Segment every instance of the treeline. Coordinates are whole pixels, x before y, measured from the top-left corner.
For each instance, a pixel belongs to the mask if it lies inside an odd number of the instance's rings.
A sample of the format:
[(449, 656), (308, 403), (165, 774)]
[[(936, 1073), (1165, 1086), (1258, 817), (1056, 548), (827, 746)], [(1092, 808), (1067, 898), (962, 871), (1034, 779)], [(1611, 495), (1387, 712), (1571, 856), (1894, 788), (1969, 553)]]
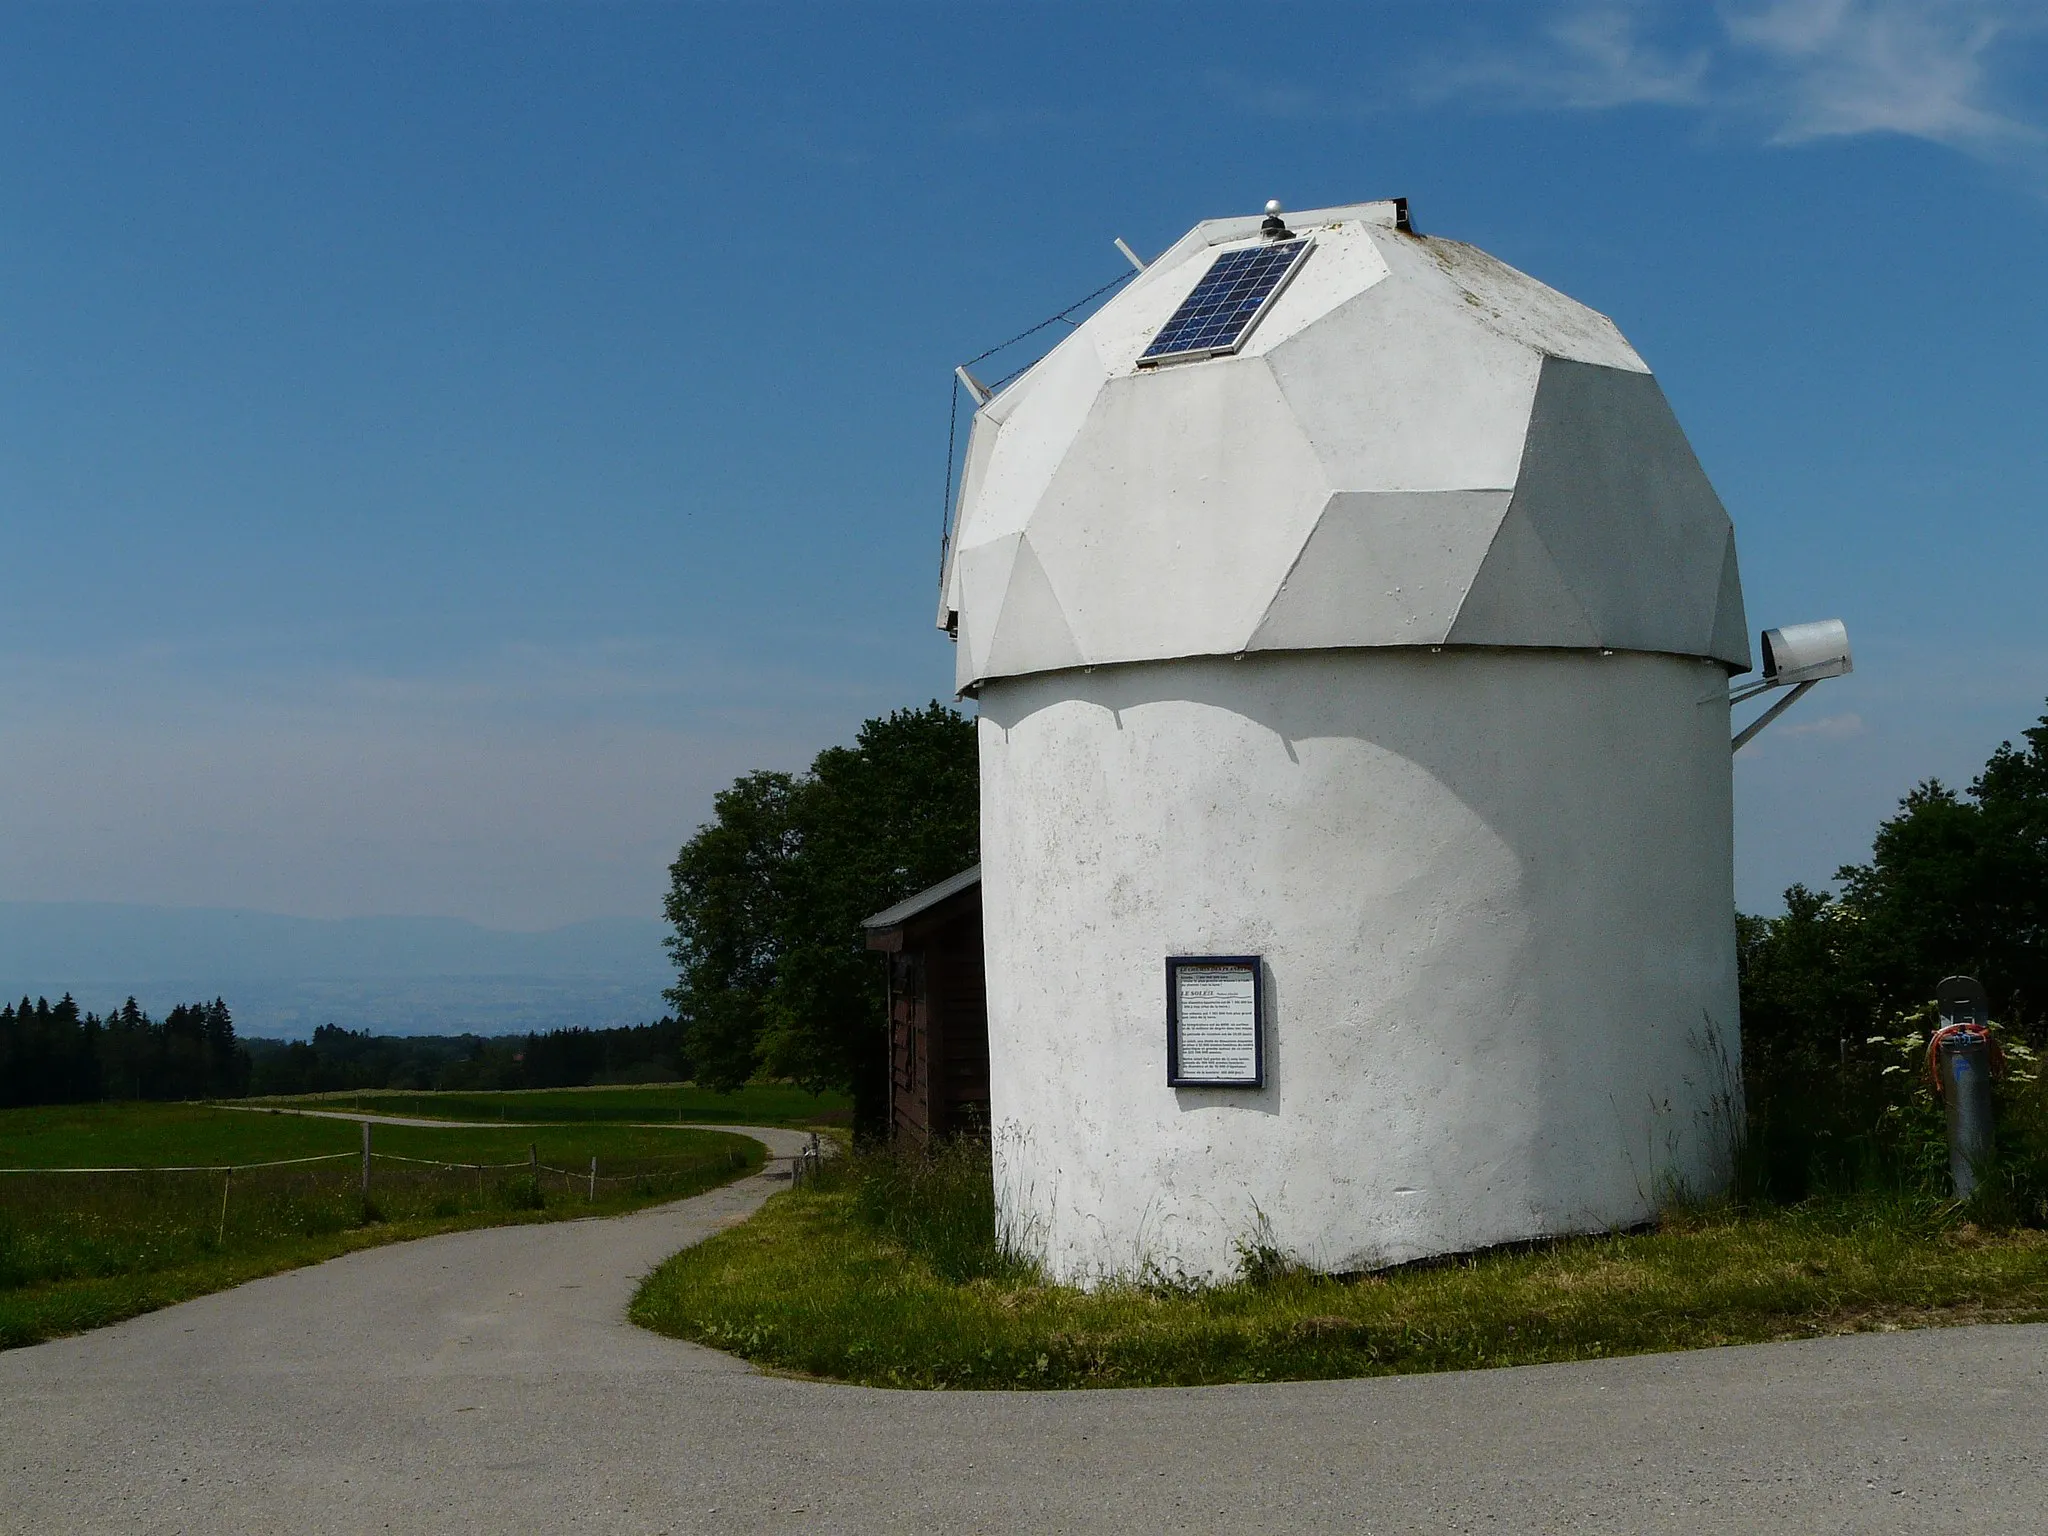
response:
[(179, 1100), (282, 1095), (362, 1089), (463, 1090), (576, 1087), (600, 1084), (686, 1080), (690, 1075), (681, 1025), (670, 1018), (646, 1025), (596, 1029), (574, 1027), (521, 1035), (395, 1036), (322, 1025), (307, 1042), (238, 1038), (225, 1002), (177, 1006), (159, 1023), (130, 1001), (104, 1017), (82, 1012), (69, 994), (54, 1004), (42, 999), (0, 1007), (0, 1108), (113, 1099)]
[(254, 1064), (251, 1093), (262, 1096), (370, 1089), (421, 1091), (575, 1087), (620, 1083), (682, 1081), (691, 1076), (680, 1023), (666, 1018), (653, 1024), (597, 1029), (574, 1027), (527, 1035), (392, 1036), (323, 1025), (305, 1042), (248, 1041)]
[(175, 1006), (160, 1023), (138, 1008), (133, 998), (104, 1017), (82, 1012), (68, 993), (53, 1005), (44, 999), (0, 1006), (0, 1106), (79, 1102), (108, 1098), (165, 1100), (241, 1096), (249, 1090), (252, 1058), (236, 1037), (230, 1012), (223, 1001)]
[(735, 1088), (759, 1074), (853, 1094), (856, 1134), (878, 1134), (886, 1121), (885, 970), (864, 946), (861, 919), (963, 870), (978, 858), (979, 806), (975, 724), (935, 702), (864, 722), (853, 745), (823, 750), (804, 775), (763, 771), (743, 776), (715, 798), (713, 820), (700, 827), (673, 863), (666, 909), (680, 981), (666, 996), (675, 1005), (696, 1082), (720, 1091)]
[[(1928, 1106), (1916, 1051), (1932, 1025), (1931, 1001), (1942, 978), (1963, 973), (1979, 978), (2007, 1042), (2038, 1050), (2048, 1046), (2048, 715), (2018, 745), (2003, 744), (1964, 792), (1930, 779), (1912, 790), (1876, 832), (1870, 860), (1837, 870), (1838, 895), (1790, 887), (1782, 917), (1738, 917), (1744, 1083), (1748, 1109), (1747, 1181), (1760, 1194), (1793, 1201), (1815, 1192), (1911, 1182), (1931, 1168), (1937, 1184), (1946, 1160), (1914, 1137)], [(2010, 1072), (2011, 1137), (2000, 1149), (2014, 1175), (2048, 1188), (2048, 1106), (2022, 1102), (2028, 1071)]]

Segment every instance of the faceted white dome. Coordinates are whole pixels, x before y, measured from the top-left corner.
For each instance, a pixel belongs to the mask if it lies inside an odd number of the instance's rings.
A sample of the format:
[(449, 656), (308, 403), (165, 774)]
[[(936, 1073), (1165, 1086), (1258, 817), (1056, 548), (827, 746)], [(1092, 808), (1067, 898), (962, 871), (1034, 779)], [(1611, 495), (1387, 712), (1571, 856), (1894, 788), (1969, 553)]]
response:
[(1731, 524), (1651, 374), (1610, 320), (1467, 245), (1408, 233), (1390, 201), (1296, 213), (1287, 222), (1315, 243), (1238, 353), (1140, 369), (1137, 358), (1205, 273), (1215, 251), (1261, 240), (1257, 216), (1203, 222), (976, 416), (943, 585), (940, 622), (958, 633), (957, 684), (1079, 666), (1263, 651), (1399, 646), (1516, 646), (1653, 652), (1711, 659), (1743, 672), (1751, 663)]

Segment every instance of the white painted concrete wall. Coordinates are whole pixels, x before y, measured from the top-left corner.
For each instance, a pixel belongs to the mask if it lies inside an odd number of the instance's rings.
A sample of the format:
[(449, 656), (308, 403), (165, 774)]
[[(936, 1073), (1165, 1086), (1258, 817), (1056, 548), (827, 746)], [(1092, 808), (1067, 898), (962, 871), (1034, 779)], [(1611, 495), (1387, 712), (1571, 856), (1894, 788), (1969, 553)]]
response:
[[(1145, 662), (987, 681), (980, 698), (984, 891), (998, 1200), (1006, 1230), (1071, 1281), (1146, 1270), (1222, 1277), (1264, 1219), (1267, 1241), (1319, 1266), (1342, 1271), (1539, 1235), (1596, 1229), (1646, 1218), (1674, 1183), (1705, 1189), (1723, 1178), (1737, 1050), (1726, 670), (1713, 660), (1579, 650), (1378, 648)], [(1176, 1090), (1165, 1085), (1164, 957), (1184, 953), (1262, 953), (1268, 966), (1267, 1086), (1261, 1091)]]

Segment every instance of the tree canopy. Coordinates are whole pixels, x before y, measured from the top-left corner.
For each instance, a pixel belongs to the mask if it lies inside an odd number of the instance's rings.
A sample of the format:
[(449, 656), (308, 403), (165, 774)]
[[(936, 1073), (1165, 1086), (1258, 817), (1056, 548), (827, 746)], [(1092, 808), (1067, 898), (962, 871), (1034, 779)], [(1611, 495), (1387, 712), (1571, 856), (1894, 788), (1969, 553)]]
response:
[(802, 775), (762, 771), (743, 776), (715, 798), (713, 820), (699, 828), (674, 861), (666, 907), (680, 979), (668, 995), (684, 1023), (688, 1053), (700, 1084), (730, 1090), (763, 1070), (810, 1088), (852, 1091), (857, 1129), (872, 1133), (885, 1111), (886, 1044), (882, 969), (864, 948), (860, 919), (971, 865), (978, 851), (978, 783), (973, 722), (936, 702), (864, 722), (851, 746), (827, 748)]
[(1944, 976), (1969, 973), (1982, 980), (1995, 1015), (2012, 1027), (2033, 1031), (2048, 1021), (2048, 716), (2023, 734), (2024, 748), (2003, 743), (1963, 794), (1931, 779), (1915, 787), (1876, 831), (1870, 860), (1838, 869), (1839, 898), (1796, 885), (1786, 892), (1787, 913), (1777, 919), (1745, 918), (1741, 928), (1745, 1018), (1786, 1030), (1796, 1017), (1828, 1036), (1863, 1032), (1929, 1000)]
[(1869, 1153), (1865, 1131), (1897, 1092), (1883, 1080), (1885, 1037), (1908, 1033), (1947, 975), (1972, 974), (1984, 984), (1994, 1017), (2020, 1040), (2040, 1045), (2048, 1027), (2048, 716), (2044, 716), (2018, 746), (2003, 743), (1964, 793), (1931, 779), (1915, 787), (1877, 830), (1869, 861), (1838, 869), (1839, 897), (1793, 885), (1782, 916), (1738, 918), (1744, 1072), (1753, 1141), (1775, 1175), (1775, 1193), (1796, 1198), (1815, 1174), (1838, 1183), (1854, 1177), (1850, 1162)]

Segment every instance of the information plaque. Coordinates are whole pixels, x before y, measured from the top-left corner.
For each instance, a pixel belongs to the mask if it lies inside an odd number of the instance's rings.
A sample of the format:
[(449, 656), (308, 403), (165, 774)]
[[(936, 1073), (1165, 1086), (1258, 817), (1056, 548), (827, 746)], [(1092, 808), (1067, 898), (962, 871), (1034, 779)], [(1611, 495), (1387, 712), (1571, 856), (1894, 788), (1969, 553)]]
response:
[(1167, 1077), (1174, 1087), (1263, 1087), (1263, 982), (1260, 956), (1186, 956), (1167, 958)]

